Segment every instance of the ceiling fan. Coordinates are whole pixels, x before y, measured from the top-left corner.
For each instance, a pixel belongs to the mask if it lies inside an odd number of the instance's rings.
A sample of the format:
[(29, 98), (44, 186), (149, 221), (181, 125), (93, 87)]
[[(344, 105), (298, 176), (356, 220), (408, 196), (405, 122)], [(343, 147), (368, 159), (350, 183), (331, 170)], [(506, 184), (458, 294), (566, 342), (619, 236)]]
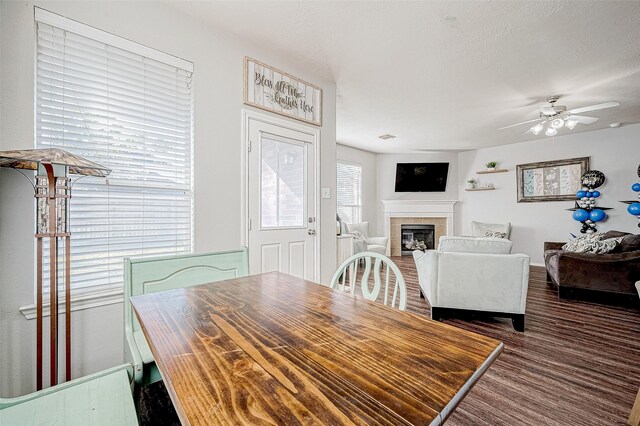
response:
[(497, 130), (501, 130), (526, 124), (538, 122), (528, 130), (537, 136), (544, 128), (545, 124), (548, 124), (545, 134), (547, 136), (554, 136), (564, 126), (571, 130), (578, 124), (592, 124), (599, 120), (599, 118), (586, 116), (576, 115), (576, 114), (619, 106), (618, 102), (612, 101), (584, 107), (567, 110), (566, 106), (554, 104), (560, 99), (559, 95), (550, 96), (546, 99), (550, 105), (539, 108), (539, 118), (503, 127)]

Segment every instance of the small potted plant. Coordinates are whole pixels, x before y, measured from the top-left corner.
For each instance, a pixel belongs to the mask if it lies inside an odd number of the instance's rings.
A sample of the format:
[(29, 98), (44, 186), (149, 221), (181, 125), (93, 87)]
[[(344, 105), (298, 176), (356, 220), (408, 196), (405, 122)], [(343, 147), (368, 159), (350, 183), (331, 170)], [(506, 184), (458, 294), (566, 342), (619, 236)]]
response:
[(467, 181), (468, 185), (468, 189), (474, 189), (476, 188), (478, 184), (478, 180), (474, 178), (472, 178)]
[(492, 161), (487, 163), (486, 164), (487, 171), (488, 171), (492, 172), (496, 170), (497, 162)]

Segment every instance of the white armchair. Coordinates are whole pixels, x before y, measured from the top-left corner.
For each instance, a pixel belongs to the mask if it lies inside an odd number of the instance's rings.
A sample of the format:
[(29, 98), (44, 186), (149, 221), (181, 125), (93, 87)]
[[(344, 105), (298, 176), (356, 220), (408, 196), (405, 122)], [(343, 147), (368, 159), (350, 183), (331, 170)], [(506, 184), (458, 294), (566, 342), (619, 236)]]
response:
[(418, 274), (421, 297), (426, 297), (432, 308), (432, 318), (437, 320), (446, 310), (484, 311), (493, 315), (511, 317), (514, 328), (518, 331), (524, 331), (525, 314), (529, 273), (529, 256), (522, 254), (511, 254), (511, 242), (505, 239), (461, 237), (441, 237), (438, 250), (422, 252), (418, 251), (413, 252)]
[(356, 232), (361, 234), (365, 241), (355, 239), (354, 254), (366, 251), (377, 253), (385, 255), (386, 253), (388, 242), (388, 237), (373, 237), (369, 236), (369, 222), (360, 222), (362, 223), (347, 224), (348, 233), (352, 233)]

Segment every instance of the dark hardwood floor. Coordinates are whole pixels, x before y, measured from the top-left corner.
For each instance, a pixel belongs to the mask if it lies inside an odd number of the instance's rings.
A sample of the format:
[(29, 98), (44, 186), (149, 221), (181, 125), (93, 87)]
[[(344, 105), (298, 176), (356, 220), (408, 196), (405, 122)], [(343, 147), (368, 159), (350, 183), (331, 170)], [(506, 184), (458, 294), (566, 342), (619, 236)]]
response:
[[(446, 318), (443, 322), (501, 340), (505, 346), (502, 354), (447, 421), (448, 425), (625, 425), (640, 384), (640, 311), (576, 301), (558, 301), (556, 290), (547, 285), (544, 267), (531, 267), (526, 314), (526, 331), (521, 333), (514, 331), (509, 318)], [(413, 257), (393, 257), (405, 277), (408, 289), (408, 311), (429, 316), (429, 304), (419, 297), (417, 276)]]

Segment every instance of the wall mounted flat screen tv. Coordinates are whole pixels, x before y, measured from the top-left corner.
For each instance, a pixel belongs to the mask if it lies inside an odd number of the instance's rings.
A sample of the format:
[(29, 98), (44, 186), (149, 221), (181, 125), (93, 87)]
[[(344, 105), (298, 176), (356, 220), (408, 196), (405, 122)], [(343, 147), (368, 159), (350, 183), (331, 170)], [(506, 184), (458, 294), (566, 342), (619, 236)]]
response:
[(445, 192), (449, 166), (449, 163), (397, 163), (395, 187), (395, 192)]

